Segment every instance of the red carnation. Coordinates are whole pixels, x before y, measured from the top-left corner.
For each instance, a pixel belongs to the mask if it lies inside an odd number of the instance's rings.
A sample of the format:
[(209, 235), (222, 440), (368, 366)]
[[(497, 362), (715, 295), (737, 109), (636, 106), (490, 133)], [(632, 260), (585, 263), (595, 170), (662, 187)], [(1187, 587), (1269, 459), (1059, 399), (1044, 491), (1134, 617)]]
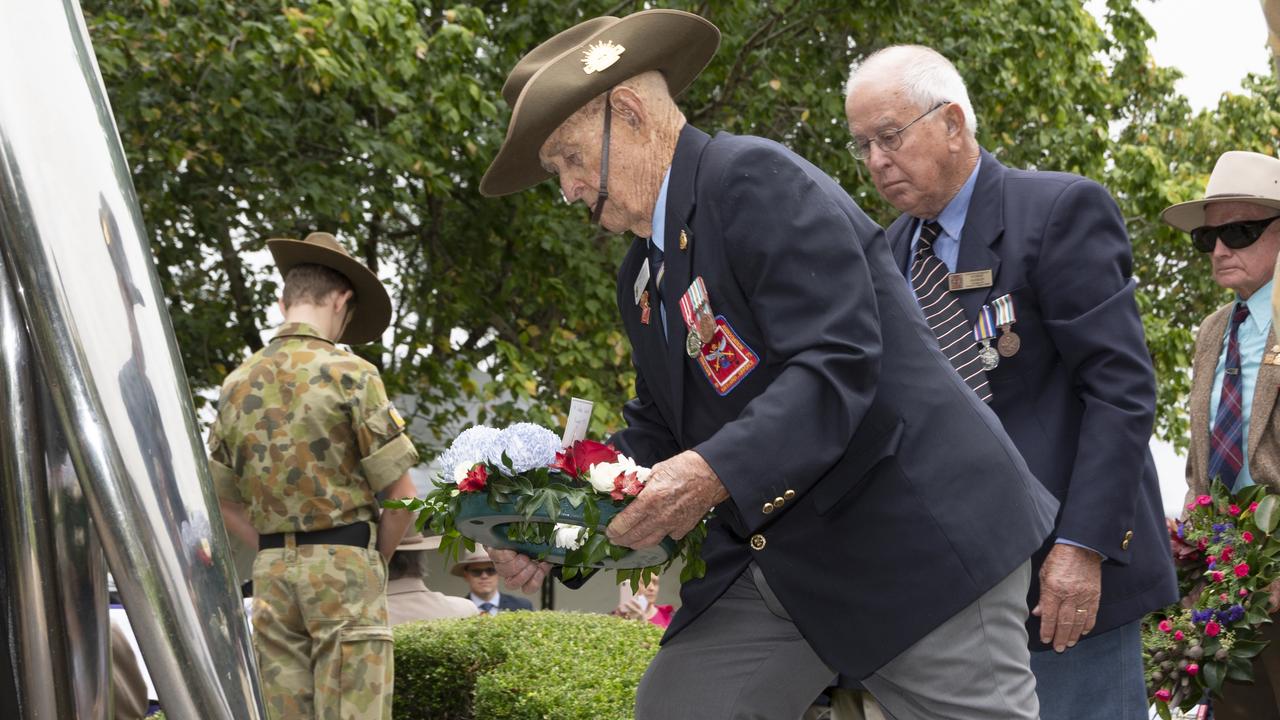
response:
[(1195, 676), (1199, 672), (1199, 668), (1198, 664), (1194, 663), (1189, 663), (1185, 669), (1185, 672), (1190, 676)]
[(1199, 505), (1204, 506), (1210, 505), (1212, 502), (1212, 498), (1208, 495), (1201, 495), (1196, 498), (1196, 501)]
[(1254, 539), (1253, 534), (1249, 531), (1244, 531), (1241, 536), (1242, 540), (1246, 543), (1252, 543)]
[(1258, 507), (1258, 503), (1256, 502), (1252, 502), (1248, 508), (1250, 512), (1254, 512), (1256, 511)]
[(1158, 625), (1159, 630), (1166, 633), (1170, 632), (1173, 628), (1169, 620), (1166, 619), (1161, 621)]
[(487, 484), (487, 476), (488, 474), (486, 466), (482, 464), (476, 464), (466, 475), (461, 482), (459, 482), (458, 487), (461, 492), (476, 492), (484, 490)]
[(1216, 621), (1209, 621), (1205, 626), (1204, 632), (1207, 637), (1215, 637), (1220, 633), (1221, 627)]
[(1223, 582), (1224, 577), (1223, 573), (1219, 571), (1213, 571), (1211, 574), (1212, 581), (1215, 583)]
[(620, 500), (638, 495), (644, 486), (643, 482), (639, 480), (637, 471), (620, 473), (614, 480), (614, 490), (609, 494), (613, 500)]
[(558, 453), (551, 467), (558, 469), (576, 479), (580, 479), (586, 476), (591, 466), (600, 463), (609, 463), (616, 462), (619, 457), (619, 453), (609, 445), (589, 440), (575, 441), (572, 446)]
[(1233, 553), (1233, 550), (1231, 546), (1225, 546), (1221, 552), (1219, 557), (1220, 561), (1225, 563), (1230, 561)]
[(1228, 508), (1229, 515), (1236, 516), (1242, 512), (1239, 506), (1234, 504), (1230, 504)]
[(1237, 578), (1245, 578), (1249, 573), (1250, 569), (1247, 563), (1242, 562), (1234, 566), (1233, 571)]

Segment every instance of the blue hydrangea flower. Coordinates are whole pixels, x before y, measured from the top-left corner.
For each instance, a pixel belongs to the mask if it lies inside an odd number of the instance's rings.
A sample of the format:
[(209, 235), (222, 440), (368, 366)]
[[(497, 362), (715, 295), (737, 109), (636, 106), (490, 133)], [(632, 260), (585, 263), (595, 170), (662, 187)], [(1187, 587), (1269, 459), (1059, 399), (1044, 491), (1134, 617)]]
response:
[(532, 423), (516, 423), (500, 432), (497, 442), (489, 449), (492, 454), (486, 458), (490, 463), (502, 467), (501, 457), (504, 452), (512, 464), (512, 470), (517, 474), (541, 467), (547, 466), (554, 462), (557, 452), (561, 446), (559, 437), (549, 429)]
[(440, 455), (439, 460), (442, 473), (441, 482), (451, 484), (458, 482), (455, 475), (459, 466), (469, 469), (477, 463), (485, 461), (492, 453), (492, 449), (499, 441), (500, 430), (486, 426), (473, 426), (460, 433), (445, 452)]

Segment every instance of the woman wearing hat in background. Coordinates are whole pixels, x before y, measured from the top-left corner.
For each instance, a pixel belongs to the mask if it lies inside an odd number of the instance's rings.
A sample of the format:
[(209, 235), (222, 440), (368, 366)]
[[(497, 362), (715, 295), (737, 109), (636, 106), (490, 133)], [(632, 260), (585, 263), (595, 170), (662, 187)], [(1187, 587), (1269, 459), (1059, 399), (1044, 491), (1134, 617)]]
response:
[(379, 498), (410, 497), (417, 494), (407, 471), (419, 458), (374, 366), (334, 343), (366, 343), (379, 339), (391, 319), (391, 300), (376, 275), (357, 261), (329, 233), (311, 233), (305, 240), (274, 239), (267, 244), (285, 281), (280, 302), (286, 321), (267, 346), (253, 355), (225, 379), (209, 440), (210, 469), (229, 532), (259, 550), (253, 566), (253, 638), (267, 711), (274, 720), (327, 717), (337, 708), (345, 720), (391, 720), (394, 649), (387, 617), (386, 563), (403, 537), (412, 515), (406, 510), (379, 511)]
[(427, 571), (426, 551), (438, 549), (440, 542), (440, 536), (427, 537), (416, 532), (406, 536), (389, 562), (387, 593), (389, 623), (393, 626), (414, 621), (473, 616), (479, 613), (478, 608), (471, 602), (463, 598), (450, 596), (428, 589), (425, 583)]

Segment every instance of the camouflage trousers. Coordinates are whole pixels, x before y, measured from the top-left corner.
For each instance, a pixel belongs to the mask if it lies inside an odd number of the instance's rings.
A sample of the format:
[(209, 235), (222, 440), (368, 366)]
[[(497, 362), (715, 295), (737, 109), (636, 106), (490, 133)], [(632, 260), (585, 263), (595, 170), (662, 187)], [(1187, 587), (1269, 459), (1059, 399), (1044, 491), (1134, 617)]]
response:
[(336, 545), (294, 545), (291, 535), (285, 548), (260, 550), (254, 562), (253, 638), (268, 716), (272, 720), (391, 720), (393, 686), (393, 641), (387, 619), (386, 566), (381, 554), (371, 547)]

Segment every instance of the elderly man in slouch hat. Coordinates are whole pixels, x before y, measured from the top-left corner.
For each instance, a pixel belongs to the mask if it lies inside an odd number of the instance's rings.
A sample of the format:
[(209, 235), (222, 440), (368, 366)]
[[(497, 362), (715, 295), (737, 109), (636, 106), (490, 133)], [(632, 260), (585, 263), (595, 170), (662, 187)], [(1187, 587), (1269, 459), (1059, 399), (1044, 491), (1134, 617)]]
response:
[[(889, 254), (881, 231), (825, 173), (776, 143), (751, 137), (704, 133), (688, 125), (674, 100), (709, 62), (720, 41), (717, 29), (701, 17), (677, 11), (653, 10), (586, 21), (535, 47), (512, 71), (502, 93), (513, 109), (505, 141), (480, 185), (486, 196), (514, 193), (557, 175), (566, 200), (584, 203), (605, 230), (636, 235), (618, 273), (617, 300), (634, 352), (637, 391), (614, 442), (654, 470), (643, 493), (608, 528), (612, 541), (636, 548), (686, 534), (714, 506), (703, 553), (708, 573), (682, 587), (682, 602), (636, 697), (637, 718), (796, 718), (838, 673), (862, 680), (896, 718), (1037, 718), (1024, 624), (1031, 555), (1049, 534), (1057, 504), (1034, 479), (994, 416), (951, 369)], [(549, 568), (513, 551), (491, 553), (508, 584), (535, 588)]]

